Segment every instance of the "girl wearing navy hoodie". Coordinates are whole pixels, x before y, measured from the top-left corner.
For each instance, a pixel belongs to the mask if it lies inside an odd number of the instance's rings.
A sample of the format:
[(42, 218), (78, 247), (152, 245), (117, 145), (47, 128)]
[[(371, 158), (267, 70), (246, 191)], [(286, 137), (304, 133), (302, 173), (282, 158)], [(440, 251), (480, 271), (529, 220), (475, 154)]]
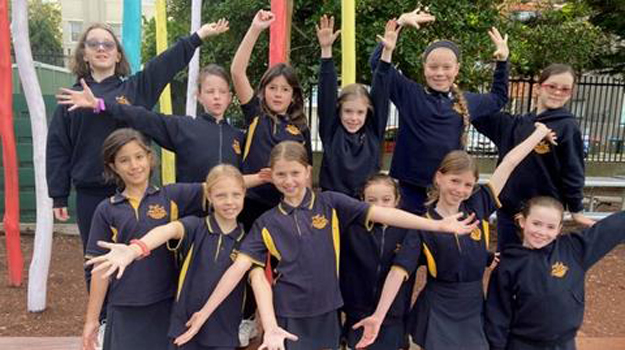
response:
[[(94, 110), (70, 108), (63, 105), (58, 106), (51, 121), (47, 142), (46, 166), (49, 195), (53, 200), (54, 215), (57, 220), (64, 221), (69, 219), (67, 207), (71, 184), (76, 188), (76, 197), (77, 221), (84, 249), (87, 243), (93, 214), (98, 204), (115, 193), (115, 186), (105, 183), (102, 175), (104, 168), (100, 154), (103, 142), (110, 133), (125, 125), (115, 119), (95, 115), (104, 108), (101, 104)], [(196, 33), (181, 39), (169, 49), (146, 64), (143, 70), (130, 76), (130, 67), (121, 44), (109, 26), (99, 23), (91, 25), (80, 37), (72, 59), (72, 71), (78, 79), (73, 89), (80, 89), (80, 80), (83, 79), (96, 96), (122, 104), (130, 104), (151, 109), (156, 103), (162, 91), (178, 72), (187, 66), (192, 56), (204, 39), (220, 32), (225, 20), (217, 23), (205, 24)]]
[(475, 128), (494, 142), (498, 149), (500, 161), (513, 148), (531, 133), (535, 122), (543, 123), (558, 135), (558, 145), (540, 143), (529, 156), (517, 168), (504, 188), (500, 196), (502, 206), (497, 213), (498, 250), (512, 243), (521, 243), (514, 220), (514, 215), (519, 212), (526, 201), (536, 196), (551, 196), (563, 202), (575, 221), (584, 226), (590, 226), (595, 222), (581, 213), (583, 196), (584, 176), (583, 144), (577, 119), (563, 106), (570, 100), (575, 81), (575, 73), (569, 65), (553, 64), (543, 70), (538, 80), (536, 109), (529, 114), (512, 116), (506, 113), (499, 113), (481, 116), (473, 121)]
[(398, 28), (386, 28), (390, 35), (385, 34), (385, 42), (378, 45), (371, 58), (372, 68), (387, 72), (390, 98), (399, 111), (399, 125), (397, 142), (390, 169), (390, 175), (399, 181), (404, 209), (420, 214), (425, 212), (426, 189), (441, 161), (447, 153), (464, 147), (468, 127), (471, 119), (498, 112), (508, 102), (508, 55), (507, 36), (502, 37), (494, 27), (489, 34), (497, 49), (494, 54), (497, 61), (492, 87), (490, 93), (482, 94), (462, 92), (455, 84), (459, 71), (461, 55), (459, 47), (451, 41), (436, 41), (429, 45), (422, 55), (426, 85), (422, 85), (401, 74), (391, 63), (392, 54), (400, 29), (405, 26), (419, 27), (424, 24), (435, 21), (435, 17), (418, 9), (411, 12), (402, 14), (397, 21)]
[(345, 86), (337, 97), (338, 78), (332, 54), (332, 44), (341, 32), (333, 32), (334, 18), (323, 15), (317, 28), (317, 34), (321, 50), (321, 61), (318, 88), (319, 132), (324, 148), (319, 178), (320, 186), (323, 190), (331, 190), (346, 194), (354, 198), (358, 198), (368, 177), (378, 172), (380, 168), (380, 151), (388, 116), (388, 85), (384, 76), (375, 71), (370, 94), (364, 86), (356, 83)]

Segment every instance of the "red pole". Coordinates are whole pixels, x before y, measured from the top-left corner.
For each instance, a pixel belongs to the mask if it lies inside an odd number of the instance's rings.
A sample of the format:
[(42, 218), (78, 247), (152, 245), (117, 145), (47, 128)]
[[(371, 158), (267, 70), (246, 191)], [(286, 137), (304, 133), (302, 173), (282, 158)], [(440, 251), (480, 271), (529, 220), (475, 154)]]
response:
[(23, 259), (20, 244), (19, 219), (19, 199), (18, 168), (12, 110), (12, 76), (10, 42), (10, 27), (7, 0), (0, 0), (0, 129), (2, 141), (5, 189), (5, 202), (4, 227), (6, 238), (9, 284), (13, 286), (19, 286), (22, 282)]
[(271, 0), (271, 10), (275, 16), (275, 20), (270, 29), (270, 42), (269, 65), (270, 67), (278, 63), (282, 63), (287, 61), (287, 52), (286, 48), (287, 44), (287, 15), (288, 11), (287, 4), (287, 0)]

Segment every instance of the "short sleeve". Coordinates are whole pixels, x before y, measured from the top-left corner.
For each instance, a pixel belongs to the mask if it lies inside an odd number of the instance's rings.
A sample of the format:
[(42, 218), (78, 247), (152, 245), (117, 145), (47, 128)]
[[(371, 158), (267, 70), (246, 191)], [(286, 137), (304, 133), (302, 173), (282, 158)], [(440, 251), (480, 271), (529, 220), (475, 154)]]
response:
[(247, 103), (241, 105), (241, 109), (245, 118), (246, 126), (249, 126), (254, 118), (260, 115), (261, 108), (260, 107), (260, 101), (255, 94)]
[(108, 209), (110, 205), (109, 201), (105, 200), (98, 205), (95, 212), (91, 223), (91, 227), (89, 233), (89, 237), (86, 249), (86, 257), (90, 257), (102, 255), (108, 253), (108, 249), (97, 246), (98, 241), (112, 242), (117, 243), (117, 229), (113, 225), (112, 219)]
[(485, 219), (487, 220), (490, 216), (497, 208), (502, 207), (497, 196), (495, 196), (490, 183), (488, 183), (484, 185), (479, 185), (478, 188), (465, 203), (470, 210), (475, 213), (478, 218)]
[(202, 234), (206, 232), (203, 228), (204, 227), (206, 218), (202, 218), (195, 216), (187, 216), (180, 219), (179, 221), (183, 226), (184, 230), (184, 234), (181, 243), (180, 241), (179, 251), (185, 256), (193, 244), (199, 240)]
[(329, 202), (332, 208), (336, 209), (341, 226), (345, 227), (350, 225), (355, 222), (361, 223), (366, 226), (368, 225), (370, 205), (364, 202), (356, 200), (342, 193), (327, 191), (320, 194), (320, 195), (325, 197)]
[(172, 220), (177, 220), (177, 218), (189, 215), (203, 215), (205, 206), (204, 187), (202, 183), (175, 183), (177, 184), (166, 185), (165, 189), (170, 200), (175, 203), (175, 208), (171, 211), (177, 211), (177, 214), (172, 212)]
[(242, 255), (249, 257), (253, 263), (264, 267), (268, 250), (264, 240), (268, 238), (263, 238), (263, 232), (266, 237), (271, 234), (260, 219), (253, 224), (251, 231), (246, 236), (241, 244), (239, 251), (239, 256)]
[(401, 267), (409, 275), (415, 272), (419, 264), (421, 253), (422, 239), (418, 231), (413, 230), (409, 230), (402, 243), (400, 250), (397, 252), (393, 261), (393, 266)]

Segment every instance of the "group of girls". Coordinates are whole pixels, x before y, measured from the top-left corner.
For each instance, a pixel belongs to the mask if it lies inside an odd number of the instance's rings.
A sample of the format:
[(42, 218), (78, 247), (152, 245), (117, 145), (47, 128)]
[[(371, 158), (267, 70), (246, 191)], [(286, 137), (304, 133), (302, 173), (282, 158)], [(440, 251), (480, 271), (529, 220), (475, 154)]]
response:
[[(408, 337), (425, 349), (575, 349), (574, 337), (582, 322), (584, 272), (624, 238), (625, 215), (619, 212), (596, 224), (580, 214), (583, 167), (579, 129), (565, 107), (574, 84), (574, 73), (560, 66), (547, 68), (540, 79), (536, 111), (527, 116), (509, 116), (498, 112), (507, 102), (507, 38), (493, 28), (489, 34), (495, 46), (496, 69), (490, 94), (462, 93), (454, 83), (459, 72), (460, 48), (451, 41), (435, 41), (423, 53), (425, 86), (405, 77), (390, 63), (400, 30), (436, 21), (433, 15), (416, 9), (388, 22), (372, 57), (373, 79), (370, 93), (360, 83), (344, 87), (339, 94), (331, 47), (338, 36), (332, 17), (322, 16), (316, 31), (322, 54), (319, 72), (319, 128), (324, 150), (320, 173), (320, 193), (313, 192), (311, 137), (303, 106), (303, 94), (293, 67), (282, 63), (269, 68), (254, 91), (245, 72), (258, 37), (275, 21), (272, 12), (259, 10), (236, 53), (231, 66), (232, 81), (247, 124), (245, 136), (228, 124), (224, 114), (231, 100), (228, 74), (215, 64), (204, 69), (199, 82), (198, 99), (206, 111), (197, 118), (159, 115), (149, 111), (162, 87), (187, 61), (202, 39), (228, 30), (226, 20), (207, 25), (146, 65), (145, 70), (129, 78), (123, 52), (112, 32), (103, 26), (88, 29), (79, 43), (76, 59), (85, 69), (76, 72), (81, 85), (62, 91), (48, 141), (49, 180), (57, 218), (65, 220), (70, 178), (77, 189), (78, 222), (93, 272), (82, 347), (93, 349), (107, 291), (105, 349), (233, 349), (239, 346), (238, 327), (245, 311), (247, 281), (251, 285), (264, 331), (262, 349), (338, 349), (343, 338), (349, 348), (408, 349)], [(478, 185), (479, 176), (475, 160), (462, 150), (470, 123), (498, 144), (500, 163), (486, 184)], [(141, 131), (177, 154), (177, 176), (180, 183), (157, 187), (149, 182), (156, 159), (144, 136), (126, 124)], [(379, 174), (380, 147), (386, 125), (389, 101), (398, 106), (400, 125), (390, 176)], [(501, 258), (490, 249), (489, 217), (495, 210), (508, 216), (505, 245)], [(564, 209), (589, 228), (580, 233), (560, 237)], [(427, 266), (427, 284), (411, 308), (415, 271), (419, 265)], [(494, 268), (486, 303), (481, 284), (486, 267)], [(513, 218), (521, 206), (519, 241)], [(104, 161), (95, 162), (95, 153), (101, 149)], [(109, 185), (98, 175), (100, 170), (115, 185)], [(152, 83), (150, 75), (162, 77)]]

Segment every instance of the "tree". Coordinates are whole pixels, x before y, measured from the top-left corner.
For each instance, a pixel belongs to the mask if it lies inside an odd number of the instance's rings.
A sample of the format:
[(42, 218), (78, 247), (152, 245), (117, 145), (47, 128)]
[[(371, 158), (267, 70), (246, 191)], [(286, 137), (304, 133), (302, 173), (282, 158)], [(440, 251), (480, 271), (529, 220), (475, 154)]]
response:
[(36, 61), (47, 63), (60, 66), (64, 66), (61, 25), (61, 11), (58, 3), (49, 2), (45, 2), (41, 0), (29, 0), (29, 34), (33, 56)]

